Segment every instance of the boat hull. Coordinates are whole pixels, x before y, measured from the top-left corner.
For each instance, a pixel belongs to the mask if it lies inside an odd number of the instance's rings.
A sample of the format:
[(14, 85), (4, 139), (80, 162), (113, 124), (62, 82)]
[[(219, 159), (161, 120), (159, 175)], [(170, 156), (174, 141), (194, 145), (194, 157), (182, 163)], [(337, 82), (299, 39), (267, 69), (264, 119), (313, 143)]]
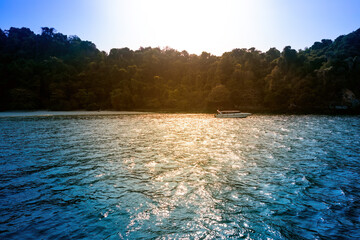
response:
[(251, 113), (231, 113), (227, 114), (215, 114), (215, 117), (218, 118), (246, 118), (246, 117), (251, 115)]

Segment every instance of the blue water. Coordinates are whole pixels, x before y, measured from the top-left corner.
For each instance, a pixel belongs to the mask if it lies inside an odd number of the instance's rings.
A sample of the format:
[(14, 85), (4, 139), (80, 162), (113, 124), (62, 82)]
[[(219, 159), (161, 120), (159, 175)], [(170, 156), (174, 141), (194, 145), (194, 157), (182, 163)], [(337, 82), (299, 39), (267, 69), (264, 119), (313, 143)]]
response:
[(360, 239), (360, 116), (310, 116), (256, 115), (243, 119), (215, 119), (213, 115), (189, 114), (151, 114), (145, 115), (93, 116), (0, 117), (0, 239), (222, 239)]

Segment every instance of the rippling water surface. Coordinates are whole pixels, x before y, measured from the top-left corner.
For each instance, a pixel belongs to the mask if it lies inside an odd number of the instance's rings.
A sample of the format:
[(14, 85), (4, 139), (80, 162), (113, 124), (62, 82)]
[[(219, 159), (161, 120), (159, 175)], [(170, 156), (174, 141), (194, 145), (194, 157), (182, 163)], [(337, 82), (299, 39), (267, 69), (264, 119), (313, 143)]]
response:
[(78, 238), (99, 239), (211, 239), (219, 238), (248, 239), (360, 239), (360, 117), (256, 115), (243, 119), (216, 119), (212, 115), (151, 114), (147, 115), (97, 116), (73, 116), (0, 118), (0, 239), (74, 239)]

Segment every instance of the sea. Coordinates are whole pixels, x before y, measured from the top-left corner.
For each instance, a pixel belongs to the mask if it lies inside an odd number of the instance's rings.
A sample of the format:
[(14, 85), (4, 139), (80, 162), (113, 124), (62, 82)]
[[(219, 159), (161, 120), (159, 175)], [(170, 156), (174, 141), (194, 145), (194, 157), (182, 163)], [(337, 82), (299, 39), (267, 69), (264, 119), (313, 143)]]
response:
[(297, 115), (267, 115), (255, 114), (243, 119), (219, 119), (210, 114), (159, 114), (153, 113), (125, 114), (80, 114), (72, 113), (32, 115), (24, 114), (0, 115), (0, 239), (360, 239), (360, 116)]

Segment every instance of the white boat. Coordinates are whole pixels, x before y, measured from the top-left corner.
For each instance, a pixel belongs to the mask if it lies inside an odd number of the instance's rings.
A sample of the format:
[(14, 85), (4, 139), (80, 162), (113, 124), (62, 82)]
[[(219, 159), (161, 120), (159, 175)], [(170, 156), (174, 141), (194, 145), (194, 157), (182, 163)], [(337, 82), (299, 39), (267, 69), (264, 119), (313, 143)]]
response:
[(250, 113), (244, 113), (237, 110), (227, 110), (223, 111), (217, 110), (218, 113), (216, 114), (215, 115), (216, 118), (244, 118), (252, 114)]

